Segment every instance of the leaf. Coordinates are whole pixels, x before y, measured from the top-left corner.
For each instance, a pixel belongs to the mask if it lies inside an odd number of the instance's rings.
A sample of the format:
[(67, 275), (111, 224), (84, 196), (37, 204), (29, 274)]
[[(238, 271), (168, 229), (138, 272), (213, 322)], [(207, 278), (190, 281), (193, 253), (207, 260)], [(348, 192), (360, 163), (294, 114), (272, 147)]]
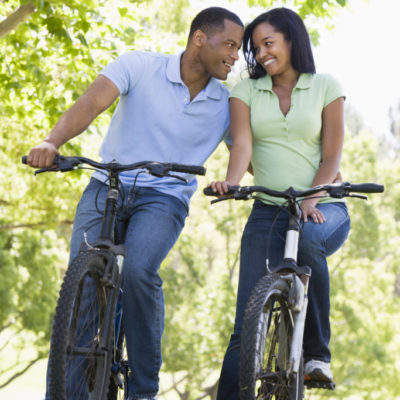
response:
[(88, 47), (88, 44), (84, 35), (80, 33), (77, 36), (80, 41), (84, 46)]

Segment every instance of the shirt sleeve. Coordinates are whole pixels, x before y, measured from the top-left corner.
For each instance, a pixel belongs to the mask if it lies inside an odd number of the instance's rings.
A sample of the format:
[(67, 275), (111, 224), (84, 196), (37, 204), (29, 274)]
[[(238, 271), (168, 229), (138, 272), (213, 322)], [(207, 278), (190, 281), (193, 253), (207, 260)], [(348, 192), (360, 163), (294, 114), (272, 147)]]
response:
[(340, 84), (335, 78), (330, 75), (325, 75), (326, 85), (325, 97), (324, 102), (324, 107), (325, 107), (333, 101), (341, 97), (346, 98), (344, 94), (343, 90)]
[(223, 139), (226, 145), (231, 146), (232, 146), (233, 142), (231, 135), (230, 129), (229, 127), (225, 130), (224, 134)]
[(106, 66), (100, 73), (110, 79), (118, 88), (121, 96), (127, 94), (141, 78), (146, 68), (146, 57), (142, 52), (136, 51), (131, 51), (120, 56)]
[(250, 79), (244, 79), (234, 86), (229, 97), (230, 98), (237, 98), (241, 100), (249, 106), (251, 105), (251, 86), (249, 80)]

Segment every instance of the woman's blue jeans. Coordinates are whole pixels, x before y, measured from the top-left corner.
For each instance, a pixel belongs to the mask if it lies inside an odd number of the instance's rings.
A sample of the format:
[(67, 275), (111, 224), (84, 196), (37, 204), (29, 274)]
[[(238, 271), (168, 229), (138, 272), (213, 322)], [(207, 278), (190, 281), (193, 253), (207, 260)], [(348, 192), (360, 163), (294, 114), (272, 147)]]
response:
[[(288, 214), (280, 211), (280, 207), (267, 205), (259, 201), (255, 201), (252, 211), (245, 228), (242, 238), (239, 281), (234, 332), (231, 338), (224, 360), (221, 373), (217, 400), (239, 400), (238, 374), (240, 343), (243, 316), (248, 299), (255, 284), (265, 273), (267, 259), (271, 268), (283, 259), (285, 238), (288, 221)], [(338, 202), (317, 205), (327, 220), (322, 224), (316, 224), (310, 219), (304, 225), (299, 242), (298, 257), (298, 266), (306, 265), (312, 268), (312, 274), (309, 285), (309, 298), (303, 344), (305, 361), (313, 359), (329, 362), (331, 355), (328, 347), (330, 339), (330, 327), (329, 316), (330, 308), (329, 275), (326, 258), (340, 248), (347, 237), (350, 229), (350, 220), (345, 203)]]
[[(135, 187), (124, 185), (119, 201), (119, 211), (115, 235), (116, 243), (125, 243), (126, 251), (123, 273), (123, 295), (124, 327), (126, 338), (129, 364), (131, 371), (129, 386), (129, 395), (132, 399), (151, 398), (157, 395), (159, 387), (159, 372), (162, 360), (161, 351), (161, 342), (164, 326), (164, 301), (161, 278), (158, 273), (161, 264), (176, 241), (183, 227), (188, 211), (186, 205), (177, 198), (146, 187)], [(82, 196), (77, 208), (71, 242), (71, 261), (78, 253), (86, 231), (88, 243), (94, 243), (98, 237), (101, 224), (101, 216), (96, 208), (96, 202), (99, 210), (103, 211), (108, 187), (93, 177)]]

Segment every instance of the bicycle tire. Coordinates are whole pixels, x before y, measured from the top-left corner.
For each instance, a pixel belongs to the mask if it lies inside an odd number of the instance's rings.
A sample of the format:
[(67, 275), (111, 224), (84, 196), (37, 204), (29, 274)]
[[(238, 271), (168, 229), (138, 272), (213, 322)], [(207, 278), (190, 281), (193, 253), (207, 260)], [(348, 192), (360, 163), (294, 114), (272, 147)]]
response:
[(244, 318), (241, 339), (239, 379), (240, 400), (303, 400), (304, 389), (303, 368), (303, 359), (300, 360), (299, 374), (287, 376), (287, 371), (290, 353), (290, 340), (293, 330), (292, 318), (285, 301), (288, 293), (288, 284), (284, 281), (267, 274), (260, 279), (254, 288), (247, 305)]
[(115, 289), (109, 285), (104, 285), (101, 280), (107, 262), (103, 252), (86, 251), (79, 254), (70, 265), (67, 271), (61, 288), (53, 324), (49, 362), (49, 391), (51, 400), (62, 400), (76, 398), (99, 400), (106, 400), (111, 370), (112, 344), (112, 335), (110, 331), (113, 327), (112, 323), (106, 323), (107, 313), (107, 306), (110, 302), (115, 304)]

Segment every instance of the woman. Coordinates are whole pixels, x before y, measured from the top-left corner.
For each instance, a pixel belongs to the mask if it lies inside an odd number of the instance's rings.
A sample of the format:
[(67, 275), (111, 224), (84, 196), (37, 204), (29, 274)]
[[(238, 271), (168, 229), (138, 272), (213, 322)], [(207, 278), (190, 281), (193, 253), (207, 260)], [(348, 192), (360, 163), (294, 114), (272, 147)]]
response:
[[(290, 185), (299, 190), (332, 182), (338, 174), (344, 135), (344, 96), (338, 83), (330, 75), (316, 74), (309, 36), (302, 20), (295, 12), (284, 8), (277, 8), (262, 14), (247, 26), (242, 43), (250, 77), (237, 84), (231, 92), (230, 102), (232, 145), (226, 180), (212, 183), (211, 187), (221, 195), (227, 191), (228, 185), (237, 185), (250, 165), (254, 174), (254, 184), (285, 191)], [(329, 308), (329, 277), (326, 258), (340, 247), (348, 235), (350, 222), (345, 203), (334, 199), (305, 198), (301, 204), (304, 222), (304, 227), (299, 245), (298, 263), (313, 268), (309, 289), (309, 303), (304, 338), (305, 373), (312, 379), (331, 381), (329, 341), (330, 337)], [(253, 286), (264, 273), (266, 258), (271, 266), (283, 258), (285, 230), (287, 225), (287, 214), (279, 212), (279, 206), (271, 204), (271, 198), (263, 196), (262, 201), (256, 200), (242, 237), (241, 260), (235, 326), (222, 368), (218, 396), (219, 400), (238, 399), (238, 364), (241, 328), (244, 311)], [(273, 221), (272, 234), (268, 236)]]

